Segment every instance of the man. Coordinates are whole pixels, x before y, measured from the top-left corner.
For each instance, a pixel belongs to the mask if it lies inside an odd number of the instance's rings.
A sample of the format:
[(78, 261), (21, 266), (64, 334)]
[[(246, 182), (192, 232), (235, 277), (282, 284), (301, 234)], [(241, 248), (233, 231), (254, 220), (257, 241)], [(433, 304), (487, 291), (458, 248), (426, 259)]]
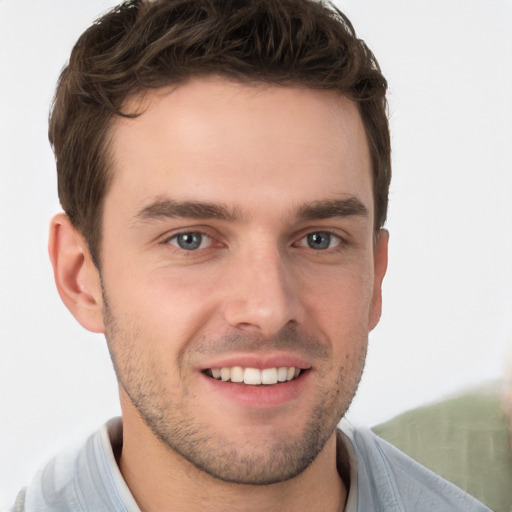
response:
[(388, 233), (384, 230), (390, 174), (390, 152), (385, 99), (386, 83), (374, 58), (341, 13), (313, 0), (161, 0), (128, 2), (104, 16), (81, 36), (61, 77), (50, 122), (50, 135), (57, 161), (60, 199), (65, 213), (57, 215), (51, 223), (49, 251), (60, 296), (77, 320), (88, 330), (105, 333), (119, 385), (122, 416), (91, 437), (78, 453), (53, 460), (19, 496), (14, 510), (249, 511), (488, 510), (478, 502), (363, 430), (335, 430), (354, 396), (363, 369), (369, 332), (379, 322), (382, 284), (387, 264)]

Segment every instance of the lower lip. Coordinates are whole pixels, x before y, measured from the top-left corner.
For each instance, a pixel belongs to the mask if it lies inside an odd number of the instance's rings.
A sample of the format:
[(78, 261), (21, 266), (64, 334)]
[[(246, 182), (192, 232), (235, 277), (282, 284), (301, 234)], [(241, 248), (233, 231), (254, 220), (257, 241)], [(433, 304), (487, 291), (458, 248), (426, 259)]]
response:
[(286, 382), (273, 385), (248, 385), (241, 383), (226, 382), (214, 379), (201, 373), (201, 376), (211, 391), (222, 396), (231, 401), (236, 402), (242, 406), (261, 409), (278, 407), (286, 404), (298, 398), (303, 391), (310, 376), (311, 371), (309, 370), (304, 372), (296, 379)]

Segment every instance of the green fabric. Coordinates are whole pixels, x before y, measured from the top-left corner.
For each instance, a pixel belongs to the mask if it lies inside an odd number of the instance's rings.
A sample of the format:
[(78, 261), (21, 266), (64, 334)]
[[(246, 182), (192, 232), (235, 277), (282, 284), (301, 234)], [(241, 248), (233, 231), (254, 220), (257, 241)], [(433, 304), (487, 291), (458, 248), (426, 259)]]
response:
[(405, 413), (373, 429), (377, 434), (422, 464), (455, 484), (478, 499), (496, 512), (512, 512), (512, 452), (509, 448), (505, 416), (502, 410), (500, 400), (497, 395), (489, 396), (473, 393)]

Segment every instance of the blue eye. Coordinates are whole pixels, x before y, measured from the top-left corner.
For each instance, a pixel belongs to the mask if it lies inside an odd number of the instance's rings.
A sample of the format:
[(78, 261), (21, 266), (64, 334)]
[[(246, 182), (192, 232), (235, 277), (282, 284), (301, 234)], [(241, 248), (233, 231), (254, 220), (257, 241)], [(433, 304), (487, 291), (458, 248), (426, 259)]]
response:
[(180, 233), (172, 237), (169, 241), (170, 244), (180, 248), (187, 251), (192, 251), (204, 248), (208, 246), (211, 242), (211, 238), (203, 233), (199, 232), (187, 232), (183, 233)]
[(340, 238), (332, 233), (324, 231), (319, 231), (310, 233), (301, 240), (300, 245), (316, 250), (325, 250), (333, 248), (340, 244)]

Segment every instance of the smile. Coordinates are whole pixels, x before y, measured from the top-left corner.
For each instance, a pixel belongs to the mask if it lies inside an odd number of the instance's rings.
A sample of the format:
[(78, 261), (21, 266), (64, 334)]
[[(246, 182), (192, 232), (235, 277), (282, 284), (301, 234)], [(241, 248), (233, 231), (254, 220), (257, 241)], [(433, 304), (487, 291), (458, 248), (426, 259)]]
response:
[(260, 369), (248, 367), (244, 368), (240, 366), (227, 367), (208, 369), (204, 373), (210, 377), (224, 382), (243, 383), (247, 385), (273, 385), (290, 381), (296, 379), (305, 370), (295, 367), (276, 367)]

